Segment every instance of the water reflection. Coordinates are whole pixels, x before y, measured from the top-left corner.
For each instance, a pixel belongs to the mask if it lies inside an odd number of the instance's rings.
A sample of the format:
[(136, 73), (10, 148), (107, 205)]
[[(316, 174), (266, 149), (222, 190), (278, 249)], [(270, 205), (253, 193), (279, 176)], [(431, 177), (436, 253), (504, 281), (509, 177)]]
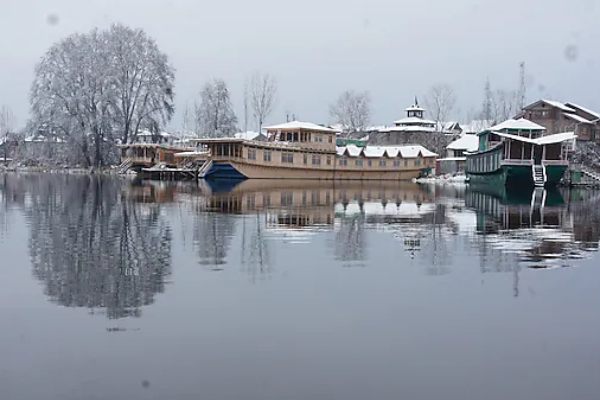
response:
[[(493, 249), (502, 254), (501, 260), (513, 254), (520, 264), (532, 268), (547, 268), (570, 265), (568, 261), (584, 257), (588, 250), (597, 250), (600, 237), (598, 228), (599, 214), (598, 209), (599, 195), (592, 191), (566, 191), (537, 189), (517, 194), (486, 188), (472, 188), (467, 191), (466, 205), (476, 210), (475, 239), (485, 255)], [(494, 264), (486, 263), (488, 269)]]
[[(22, 210), (30, 229), (29, 246), (33, 273), (43, 284), (47, 295), (58, 304), (104, 312), (110, 318), (140, 315), (141, 307), (152, 303), (156, 294), (162, 292), (171, 270), (172, 227), (176, 227), (182, 249), (183, 257), (211, 271), (241, 270), (254, 281), (267, 278), (286, 265), (289, 246), (304, 245), (311, 249), (322, 243), (324, 253), (317, 256), (325, 266), (368, 266), (377, 253), (396, 254), (399, 266), (413, 265), (428, 276), (445, 276), (464, 263), (478, 267), (481, 273), (512, 273), (514, 296), (519, 293), (519, 273), (524, 268), (549, 268), (567, 266), (597, 250), (600, 237), (600, 195), (593, 191), (536, 191), (513, 194), (487, 188), (465, 187), (436, 187), (394, 182), (343, 182), (250, 180), (228, 186), (199, 183), (132, 182), (106, 177), (35, 175), (22, 176), (4, 175), (0, 183), (0, 199), (3, 212), (0, 221), (3, 233), (10, 229), (12, 206)], [(186, 247), (188, 233), (192, 246)]]
[(165, 290), (165, 281), (171, 272), (171, 230), (167, 221), (160, 213), (160, 200), (165, 191), (156, 191), (158, 196), (152, 195), (152, 189), (146, 186), (124, 186), (120, 180), (105, 177), (30, 175), (11, 179), (2, 189), (3, 196), (14, 199), (22, 207), (30, 230), (29, 246), (33, 275), (43, 283), (45, 294), (53, 301), (66, 307), (86, 307), (93, 313), (102, 312), (110, 319), (141, 315), (141, 306), (153, 303), (155, 294)]

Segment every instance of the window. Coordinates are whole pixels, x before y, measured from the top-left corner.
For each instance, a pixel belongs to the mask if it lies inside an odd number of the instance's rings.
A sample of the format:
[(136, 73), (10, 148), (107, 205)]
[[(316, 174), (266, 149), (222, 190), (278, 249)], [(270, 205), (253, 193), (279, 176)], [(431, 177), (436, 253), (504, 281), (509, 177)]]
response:
[(339, 159), (339, 165), (342, 166), (347, 166), (347, 159), (344, 157), (343, 157)]
[(270, 162), (271, 160), (271, 151), (269, 150), (264, 150), (263, 155), (263, 160), (267, 162)]
[(250, 160), (256, 160), (256, 149), (250, 148), (249, 147), (247, 158)]
[(386, 160), (384, 159), (380, 159), (379, 162), (379, 166), (381, 167), (385, 167), (386, 165)]
[(327, 165), (331, 165), (331, 157), (329, 156), (327, 156), (326, 163), (327, 161)]
[(363, 161), (362, 159), (359, 159), (355, 160), (355, 165), (358, 166), (362, 167), (363, 165)]
[(393, 162), (393, 166), (396, 167), (400, 167), (400, 160), (394, 160)]
[(315, 165), (320, 165), (321, 163), (321, 159), (320, 155), (316, 155), (316, 154), (312, 156), (312, 164)]
[(286, 192), (281, 192), (281, 206), (291, 206), (293, 203), (293, 194), (292, 192), (284, 191)]
[(306, 165), (308, 162), (308, 156), (307, 154), (303, 154), (303, 163)]
[(372, 165), (372, 161), (370, 158), (368, 161), (368, 166), (371, 167)]
[(332, 135), (329, 135), (328, 138), (329, 143), (332, 143), (333, 139)]
[(290, 164), (294, 162), (294, 154), (290, 152), (282, 152), (281, 157), (281, 162), (284, 163), (290, 163)]
[(404, 160), (404, 167), (407, 167), (408, 165), (408, 160)]
[(415, 166), (420, 166), (421, 164), (421, 160), (417, 159), (415, 161)]

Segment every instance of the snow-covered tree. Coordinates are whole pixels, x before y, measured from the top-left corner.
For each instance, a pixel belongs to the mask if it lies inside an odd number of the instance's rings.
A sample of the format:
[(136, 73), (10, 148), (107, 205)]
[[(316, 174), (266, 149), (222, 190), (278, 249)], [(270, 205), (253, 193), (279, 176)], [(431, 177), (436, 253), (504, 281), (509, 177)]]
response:
[(273, 110), (277, 89), (277, 83), (275, 79), (272, 75), (259, 73), (257, 72), (250, 77), (249, 85), (250, 106), (252, 110), (257, 126), (258, 131), (260, 132), (265, 120)]
[(53, 45), (36, 65), (35, 76), (31, 91), (32, 125), (33, 129), (47, 135), (57, 136), (76, 145), (87, 165), (101, 166), (109, 162), (107, 158), (117, 142), (126, 142), (140, 128), (151, 128), (167, 122), (173, 113), (173, 72), (164, 55), (158, 51), (154, 42), (141, 31), (114, 24), (108, 31), (93, 30), (86, 34), (74, 34)]
[(200, 103), (196, 110), (196, 117), (200, 131), (199, 133), (207, 137), (221, 137), (230, 135), (236, 132), (237, 117), (235, 115), (230, 98), (229, 91), (225, 82), (220, 79), (214, 79), (205, 84), (200, 94)]
[(15, 128), (16, 119), (11, 109), (5, 105), (0, 106), (0, 145), (2, 145), (3, 151), (2, 156), (6, 162), (8, 154), (8, 141)]
[(342, 93), (338, 98), (335, 103), (330, 106), (330, 114), (334, 121), (342, 125), (345, 132), (350, 133), (364, 130), (369, 122), (371, 113), (370, 97), (368, 92), (357, 92), (349, 90)]
[(452, 87), (446, 84), (436, 84), (430, 88), (425, 98), (425, 103), (433, 119), (436, 123), (439, 130), (443, 129), (443, 123), (446, 122), (456, 103), (456, 96)]
[(172, 116), (174, 111), (173, 99), (174, 95), (174, 71), (168, 62), (167, 56), (159, 50), (156, 42), (140, 29), (133, 29), (123, 25), (115, 24), (105, 33), (108, 53), (111, 61), (110, 72), (111, 77), (114, 81), (115, 101), (112, 108), (114, 113), (121, 142), (125, 143), (134, 138), (138, 131), (142, 128), (150, 129), (151, 126), (160, 126), (166, 124)]

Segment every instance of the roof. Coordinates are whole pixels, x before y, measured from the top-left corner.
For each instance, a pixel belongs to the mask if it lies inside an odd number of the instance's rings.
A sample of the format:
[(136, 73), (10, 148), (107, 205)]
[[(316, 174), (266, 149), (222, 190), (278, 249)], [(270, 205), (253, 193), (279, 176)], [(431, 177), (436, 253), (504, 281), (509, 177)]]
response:
[(137, 136), (159, 136), (167, 138), (171, 137), (175, 136), (166, 132), (161, 132), (157, 134), (153, 133), (148, 130), (145, 129), (137, 133)]
[(583, 107), (571, 102), (569, 102), (565, 104), (567, 105), (565, 106), (578, 109), (592, 116), (596, 119), (600, 119), (600, 114), (584, 107)]
[(253, 140), (260, 136), (264, 136), (264, 135), (258, 132), (250, 131), (246, 131), (248, 132), (239, 132), (234, 134), (233, 137), (237, 139), (252, 140)]
[(386, 127), (379, 130), (379, 132), (435, 132), (435, 127), (431, 126), (430, 126), (408, 125), (410, 126), (398, 126)]
[(530, 131), (541, 130), (545, 130), (544, 127), (526, 119), (522, 118), (517, 120), (512, 119), (507, 120), (488, 129), (490, 131), (516, 130), (525, 130)]
[(569, 112), (575, 112), (575, 110), (569, 107), (563, 103), (558, 101), (543, 99), (541, 101), (546, 103), (554, 107), (561, 109), (562, 111)]
[(403, 158), (415, 158), (420, 155), (423, 157), (437, 157), (437, 154), (432, 152), (420, 145), (392, 146), (374, 146), (358, 147), (354, 145), (348, 145), (346, 146), (336, 147), (336, 151), (338, 155), (346, 155), (352, 157), (357, 157), (361, 155), (368, 158), (378, 158), (386, 156), (391, 158), (395, 158), (399, 156)]
[(544, 136), (534, 139), (529, 138), (521, 136), (500, 132), (493, 132), (497, 135), (503, 137), (513, 140), (529, 143), (537, 145), (544, 145), (558, 143), (563, 142), (568, 140), (572, 140), (576, 138), (575, 132), (566, 132), (550, 135)]
[(469, 124), (462, 124), (463, 132), (471, 133), (475, 133), (475, 134), (488, 128), (493, 125), (493, 121), (489, 120), (472, 120)]
[(266, 130), (283, 130), (300, 129), (333, 133), (339, 132), (338, 130), (319, 125), (309, 122), (296, 121), (288, 122), (276, 125), (265, 127)]
[(465, 150), (471, 152), (476, 151), (479, 146), (479, 139), (477, 135), (471, 134), (465, 134), (458, 139), (450, 143), (447, 147), (447, 149), (454, 150)]
[(426, 111), (426, 110), (418, 105), (413, 105), (405, 109), (405, 111), (424, 111), (422, 112)]
[(393, 124), (406, 124), (404, 125), (411, 124), (426, 124), (435, 125), (435, 121), (425, 119), (416, 117), (407, 117), (393, 122), (395, 123)]
[(594, 122), (587, 119), (576, 114), (565, 113), (563, 114), (565, 118), (568, 118), (581, 123), (592, 123)]

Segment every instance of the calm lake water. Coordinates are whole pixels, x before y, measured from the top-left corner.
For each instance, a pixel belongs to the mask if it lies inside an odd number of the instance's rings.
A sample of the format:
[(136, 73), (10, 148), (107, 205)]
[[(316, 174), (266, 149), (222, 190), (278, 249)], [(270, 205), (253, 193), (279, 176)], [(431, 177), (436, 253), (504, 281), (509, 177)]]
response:
[(439, 399), (598, 399), (600, 395), (600, 191), (532, 192), (515, 196), (473, 188), (420, 186), (411, 184), (246, 181), (238, 185), (142, 182), (114, 178), (54, 175), (4, 175), (0, 177), (0, 398), (4, 400), (39, 399)]

